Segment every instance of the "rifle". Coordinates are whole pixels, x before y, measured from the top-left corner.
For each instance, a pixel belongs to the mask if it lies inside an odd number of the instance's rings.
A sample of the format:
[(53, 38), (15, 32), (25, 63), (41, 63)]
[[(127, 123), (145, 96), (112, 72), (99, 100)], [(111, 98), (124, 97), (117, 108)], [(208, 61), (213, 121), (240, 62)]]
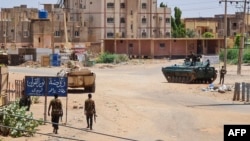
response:
[(94, 115), (94, 121), (96, 124), (96, 119), (97, 115), (95, 113)]
[(60, 112), (60, 118), (62, 123), (63, 111)]

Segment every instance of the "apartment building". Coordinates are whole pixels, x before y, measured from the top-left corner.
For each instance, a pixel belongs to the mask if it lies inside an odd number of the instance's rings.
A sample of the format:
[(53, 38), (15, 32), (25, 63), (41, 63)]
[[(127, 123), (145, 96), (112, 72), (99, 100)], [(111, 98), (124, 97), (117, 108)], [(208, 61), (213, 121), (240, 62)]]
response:
[[(236, 35), (241, 33), (243, 28), (243, 19), (244, 13), (242, 12), (236, 12), (235, 14), (231, 14), (227, 15), (227, 36), (232, 37)], [(220, 14), (222, 15), (215, 15), (215, 19), (216, 17), (218, 20), (218, 24), (219, 22), (218, 27), (218, 28), (223, 30), (219, 31), (218, 32), (219, 36), (222, 32), (223, 34), (224, 24), (224, 14)], [(245, 17), (245, 27), (246, 31), (245, 29), (247, 35), (249, 35), (250, 33), (250, 15), (248, 14), (246, 14)]]
[(31, 38), (29, 38), (33, 35), (30, 32), (31, 24), (30, 19), (34, 19), (38, 17), (38, 10), (34, 8), (30, 8), (28, 9), (26, 5), (20, 5), (22, 6), (11, 8), (2, 8), (1, 10), (0, 23), (0, 38), (1, 48), (7, 48), (5, 47), (12, 45), (10, 44), (16, 43), (21, 46), (31, 46)]
[(8, 49), (14, 42), (16, 46), (31, 47), (40, 47), (51, 48), (52, 46), (57, 47), (61, 47), (66, 42), (71, 43), (71, 47), (85, 42), (90, 42), (93, 44), (98, 44), (102, 47), (102, 40), (108, 38), (171, 38), (171, 9), (166, 7), (161, 8), (157, 7), (157, 0), (80, 0), (62, 0), (55, 4), (44, 4), (44, 9), (48, 11), (48, 19), (39, 19), (38, 15), (39, 11), (38, 9), (29, 8), (25, 5), (21, 5), (20, 7), (8, 8), (2, 8), (0, 27), (1, 25), (0, 33), (5, 38), (0, 38), (1, 45)]

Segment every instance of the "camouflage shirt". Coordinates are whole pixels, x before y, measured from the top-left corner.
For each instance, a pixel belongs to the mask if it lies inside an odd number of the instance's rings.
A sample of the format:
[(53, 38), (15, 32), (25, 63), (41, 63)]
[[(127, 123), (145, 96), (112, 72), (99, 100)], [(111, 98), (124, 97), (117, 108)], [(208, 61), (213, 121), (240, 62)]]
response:
[(52, 108), (52, 112), (51, 113), (52, 117), (54, 115), (61, 115), (62, 113), (62, 104), (60, 99), (52, 99), (50, 102), (49, 106), (49, 110), (51, 106)]
[(85, 105), (84, 109), (86, 114), (88, 115), (95, 114), (96, 113), (95, 108), (95, 104), (94, 100), (90, 99), (88, 99), (85, 101)]

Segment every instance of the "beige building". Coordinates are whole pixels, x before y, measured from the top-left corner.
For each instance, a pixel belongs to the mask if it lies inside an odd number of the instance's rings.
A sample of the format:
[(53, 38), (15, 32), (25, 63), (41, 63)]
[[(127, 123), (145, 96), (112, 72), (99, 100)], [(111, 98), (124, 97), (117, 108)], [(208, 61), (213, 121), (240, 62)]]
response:
[(90, 42), (94, 45), (98, 44), (102, 47), (102, 40), (106, 38), (171, 38), (171, 9), (166, 7), (162, 8), (157, 7), (157, 0), (81, 0), (64, 0), (55, 5), (51, 4), (44, 4), (44, 8), (48, 13), (48, 18), (39, 18), (39, 9), (27, 8), (26, 4), (19, 7), (9, 8), (3, 8), (1, 14), (0, 32), (3, 38), (0, 38), (0, 42), (4, 48), (8, 48), (14, 44), (20, 47), (37, 47), (50, 48), (53, 46), (57, 48), (69, 45), (70, 47), (81, 46), (81, 43)]
[(30, 32), (31, 24), (30, 19), (33, 19), (38, 17), (37, 11), (39, 10), (32, 8), (27, 9), (27, 6), (25, 5), (21, 5), (20, 7), (8, 8), (2, 8), (1, 11), (0, 18), (0, 39), (1, 47), (4, 48), (11, 45), (11, 44), (16, 43), (17, 45), (24, 46), (32, 46), (30, 38), (32, 34)]
[[(185, 28), (188, 29), (195, 31), (195, 37), (201, 37), (203, 33), (208, 32), (210, 32), (214, 34), (214, 37), (218, 37), (220, 38), (224, 37), (224, 14), (219, 14), (221, 15), (216, 15), (213, 17), (205, 17), (189, 18), (185, 18), (184, 20)], [(243, 26), (243, 13), (241, 12), (237, 12), (234, 14), (228, 14), (227, 17), (227, 28), (226, 32), (227, 37), (233, 37), (236, 35), (241, 33)], [(246, 34), (248, 34), (249, 36), (250, 30), (250, 15), (246, 14), (245, 18)]]
[(219, 36), (217, 35), (218, 27), (218, 22), (216, 18), (210, 17), (202, 18), (204, 17), (201, 17), (197, 18), (185, 18), (184, 21), (185, 27), (187, 30), (191, 30), (195, 32), (195, 37), (200, 38), (201, 38), (204, 33), (207, 32), (211, 32), (215, 37)]

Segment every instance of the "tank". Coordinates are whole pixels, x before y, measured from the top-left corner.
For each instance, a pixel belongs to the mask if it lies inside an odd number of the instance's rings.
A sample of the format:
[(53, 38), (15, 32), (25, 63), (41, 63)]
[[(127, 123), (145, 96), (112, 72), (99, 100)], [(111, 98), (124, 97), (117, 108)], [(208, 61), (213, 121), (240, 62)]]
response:
[(195, 56), (191, 55), (191, 56), (187, 58), (184, 60), (183, 64), (177, 65), (178, 64), (171, 65), (173, 66), (162, 67), (162, 72), (168, 82), (173, 83), (209, 83), (209, 84), (215, 81), (217, 77), (217, 70), (215, 70), (215, 68), (210, 66), (210, 61), (208, 60), (207, 59), (205, 63), (201, 62), (201, 56)]
[(68, 87), (71, 88), (84, 88), (85, 93), (86, 92), (90, 92), (94, 93), (96, 88), (95, 82), (96, 76), (96, 74), (91, 71), (90, 70), (86, 68), (81, 68), (83, 69), (67, 69), (69, 70), (64, 69), (60, 70), (57, 74), (57, 76), (61, 76), (69, 78), (68, 79)]

